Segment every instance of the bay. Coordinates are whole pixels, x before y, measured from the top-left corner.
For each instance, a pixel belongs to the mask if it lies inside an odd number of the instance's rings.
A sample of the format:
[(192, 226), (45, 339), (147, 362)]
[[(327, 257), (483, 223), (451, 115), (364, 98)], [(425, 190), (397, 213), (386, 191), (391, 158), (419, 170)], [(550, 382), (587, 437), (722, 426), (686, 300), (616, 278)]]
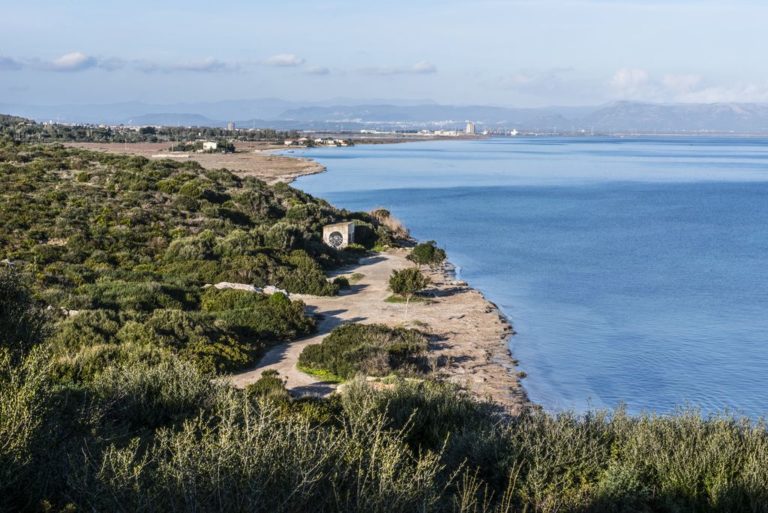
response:
[(352, 211), (386, 207), (420, 239), (436, 239), (467, 281), (500, 306), (519, 333), (509, 341), (513, 353), (528, 376), (523, 383), (531, 399), (549, 410), (611, 408), (624, 403), (631, 412), (648, 411), (663, 413), (691, 405), (709, 414), (726, 410), (758, 418), (768, 412), (768, 145), (767, 139), (726, 137), (586, 138), (506, 138), (309, 149), (298, 153), (326, 165), (329, 172), (300, 178), (295, 186)]

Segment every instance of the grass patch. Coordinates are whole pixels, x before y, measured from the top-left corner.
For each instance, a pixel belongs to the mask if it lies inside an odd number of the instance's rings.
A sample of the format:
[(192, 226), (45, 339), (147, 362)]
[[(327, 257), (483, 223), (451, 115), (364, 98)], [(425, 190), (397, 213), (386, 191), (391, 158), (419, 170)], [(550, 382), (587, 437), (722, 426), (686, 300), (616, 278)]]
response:
[(355, 284), (361, 281), (365, 276), (364, 274), (357, 272), (347, 277), (347, 278), (350, 284)]
[[(393, 294), (386, 298), (384, 301), (388, 303), (399, 304), (405, 304), (407, 299), (399, 295)], [(410, 299), (409, 303), (421, 303), (428, 304), (432, 302), (429, 298), (427, 298), (420, 296), (415, 296)]]
[(297, 369), (300, 371), (318, 378), (325, 382), (336, 383), (343, 383), (345, 379), (327, 370), (323, 369), (316, 368), (301, 364), (297, 364)]

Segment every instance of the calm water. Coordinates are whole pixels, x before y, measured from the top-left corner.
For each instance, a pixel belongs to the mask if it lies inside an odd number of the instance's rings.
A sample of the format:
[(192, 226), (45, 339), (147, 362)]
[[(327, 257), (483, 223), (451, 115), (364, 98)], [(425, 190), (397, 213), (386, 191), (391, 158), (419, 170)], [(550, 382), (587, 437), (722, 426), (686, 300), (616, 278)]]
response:
[(384, 206), (405, 222), (418, 239), (434, 239), (444, 246), (463, 277), (497, 303), (510, 318), (519, 334), (511, 340), (512, 350), (529, 377), (523, 382), (532, 400), (549, 409), (611, 407), (624, 402), (631, 411), (670, 411), (677, 406), (694, 405), (709, 413), (726, 409), (756, 417), (768, 413), (768, 140), (697, 138), (651, 139), (561, 139), (550, 138), (416, 143), (339, 149), (314, 149), (303, 153), (327, 165), (329, 173), (302, 178), (296, 186), (354, 211)]

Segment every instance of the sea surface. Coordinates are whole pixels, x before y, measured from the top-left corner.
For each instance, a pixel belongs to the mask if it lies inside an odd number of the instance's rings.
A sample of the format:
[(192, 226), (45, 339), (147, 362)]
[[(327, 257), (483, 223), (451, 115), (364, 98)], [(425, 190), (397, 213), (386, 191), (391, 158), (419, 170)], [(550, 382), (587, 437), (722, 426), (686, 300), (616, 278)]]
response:
[(696, 407), (706, 414), (726, 411), (753, 417), (768, 416), (768, 139), (699, 137), (649, 138), (507, 138), (310, 149), (299, 154), (319, 160), (329, 172), (301, 178), (295, 186), (345, 208), (362, 211), (384, 206), (404, 222), (418, 239), (439, 241), (463, 277), (501, 307), (519, 333), (510, 340), (511, 350), (528, 376), (523, 382), (531, 399), (549, 410), (627, 407), (630, 412), (651, 411), (665, 414), (681, 407)]

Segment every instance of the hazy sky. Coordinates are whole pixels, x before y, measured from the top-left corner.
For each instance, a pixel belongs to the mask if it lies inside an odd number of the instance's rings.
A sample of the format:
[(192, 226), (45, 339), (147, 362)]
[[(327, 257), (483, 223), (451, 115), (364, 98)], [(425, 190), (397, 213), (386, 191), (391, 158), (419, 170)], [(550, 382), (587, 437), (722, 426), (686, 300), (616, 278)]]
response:
[(443, 103), (523, 106), (596, 104), (622, 99), (671, 102), (768, 101), (768, 3), (764, 0), (465, 0), (309, 1), (186, 1), (0, 0), (0, 103), (94, 103), (138, 100), (164, 102), (276, 97), (292, 100), (321, 100), (334, 97), (428, 99)]

